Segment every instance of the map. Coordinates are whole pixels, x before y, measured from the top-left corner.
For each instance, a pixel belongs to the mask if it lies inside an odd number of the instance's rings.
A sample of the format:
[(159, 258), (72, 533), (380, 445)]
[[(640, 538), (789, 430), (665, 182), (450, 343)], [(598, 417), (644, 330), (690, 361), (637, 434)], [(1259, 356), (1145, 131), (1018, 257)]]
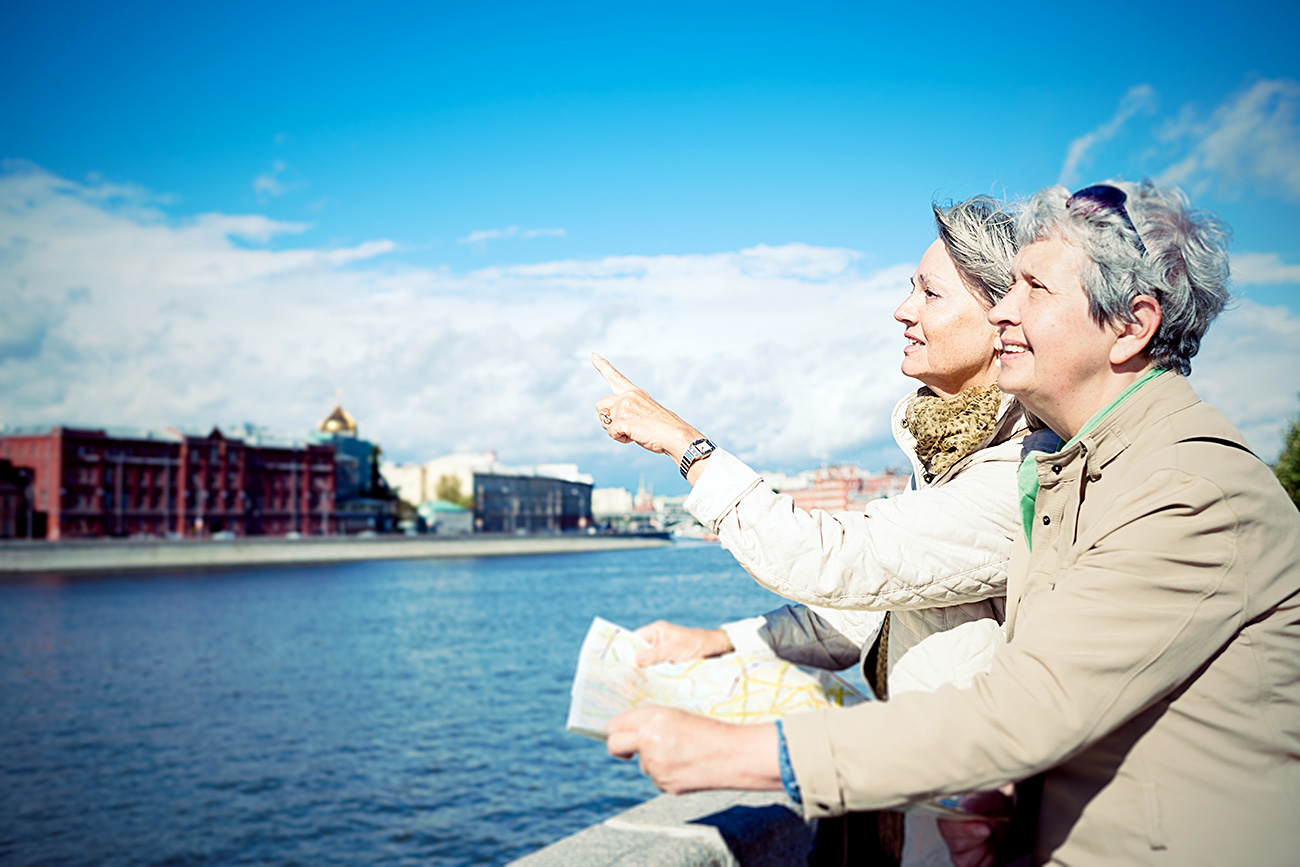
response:
[(604, 725), (615, 716), (643, 704), (664, 705), (734, 723), (769, 722), (791, 713), (837, 706), (850, 706), (866, 699), (858, 690), (832, 672), (800, 666), (774, 657), (732, 654), (682, 663), (663, 663), (642, 669), (635, 664), (636, 651), (650, 645), (632, 631), (596, 617), (588, 631), (580, 652), (566, 728), (604, 741)]

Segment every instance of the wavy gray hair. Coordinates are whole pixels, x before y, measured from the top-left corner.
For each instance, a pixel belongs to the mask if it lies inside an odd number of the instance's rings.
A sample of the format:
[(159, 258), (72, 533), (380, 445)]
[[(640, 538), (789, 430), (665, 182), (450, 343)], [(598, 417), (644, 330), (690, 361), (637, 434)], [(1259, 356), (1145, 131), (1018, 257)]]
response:
[(1012, 282), (1012, 263), (1018, 247), (1015, 218), (1001, 203), (990, 196), (977, 196), (958, 203), (932, 204), (937, 233), (963, 279), (989, 309), (1006, 294)]
[(1156, 298), (1161, 308), (1162, 320), (1145, 351), (1154, 366), (1172, 368), (1187, 376), (1205, 331), (1229, 301), (1229, 227), (1208, 211), (1192, 209), (1184, 193), (1176, 188), (1158, 188), (1148, 180), (1141, 183), (1105, 181), (1126, 193), (1123, 205), (1134, 225), (1130, 227), (1113, 207), (1066, 206), (1072, 195), (1059, 185), (1039, 191), (1025, 205), (1017, 221), (1020, 245), (1058, 236), (1085, 254), (1088, 261), (1080, 280), (1089, 299), (1091, 317), (1100, 325), (1134, 321), (1131, 305), (1134, 298), (1142, 293)]
[[(1005, 296), (1012, 282), (1012, 266), (1019, 244), (1015, 217), (1003, 203), (992, 197), (980, 195), (958, 203), (932, 204), (937, 233), (968, 289), (989, 309)], [(1023, 416), (1032, 431), (1044, 428), (1044, 423), (1024, 408), (1016, 397), (1003, 412), (1004, 420), (1017, 412)]]

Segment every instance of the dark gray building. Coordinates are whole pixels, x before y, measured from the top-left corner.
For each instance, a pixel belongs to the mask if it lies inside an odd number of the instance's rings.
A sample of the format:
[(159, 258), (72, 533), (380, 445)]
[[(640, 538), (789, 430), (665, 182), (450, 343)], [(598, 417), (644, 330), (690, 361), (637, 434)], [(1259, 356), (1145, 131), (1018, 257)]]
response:
[(591, 525), (592, 484), (549, 477), (474, 473), (474, 506), (475, 528), (476, 532), (524, 532), (537, 533), (584, 530)]

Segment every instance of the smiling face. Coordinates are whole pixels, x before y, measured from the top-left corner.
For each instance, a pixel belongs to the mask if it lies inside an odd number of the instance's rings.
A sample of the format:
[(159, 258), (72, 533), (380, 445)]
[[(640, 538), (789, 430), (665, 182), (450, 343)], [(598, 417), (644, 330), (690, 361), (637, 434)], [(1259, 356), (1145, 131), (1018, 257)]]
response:
[(936, 240), (925, 252), (912, 279), (912, 292), (894, 313), (894, 318), (907, 326), (903, 335), (907, 339), (901, 369), (904, 374), (921, 381), (941, 397), (951, 397), (968, 388), (990, 386), (997, 378), (996, 362), (998, 353), (997, 330), (989, 322), (986, 309), (963, 281), (942, 241)]
[(1016, 396), (1060, 436), (1070, 439), (1096, 411), (1117, 395), (1128, 380), (1117, 375), (1111, 363), (1118, 336), (1115, 328), (1100, 325), (1092, 318), (1080, 275), (1087, 262), (1083, 253), (1057, 236), (1022, 247), (1013, 264), (1014, 282), (1009, 292), (987, 315), (999, 327), (1002, 347), (998, 383), (1001, 389)]

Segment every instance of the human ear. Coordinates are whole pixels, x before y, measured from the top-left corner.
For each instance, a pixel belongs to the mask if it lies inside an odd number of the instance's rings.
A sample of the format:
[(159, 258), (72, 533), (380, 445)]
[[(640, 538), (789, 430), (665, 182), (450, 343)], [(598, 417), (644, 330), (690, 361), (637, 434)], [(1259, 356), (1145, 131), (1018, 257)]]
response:
[(1110, 350), (1109, 359), (1112, 365), (1121, 366), (1143, 354), (1158, 328), (1162, 319), (1162, 311), (1157, 299), (1149, 295), (1137, 295), (1132, 302), (1131, 309), (1134, 322), (1121, 322), (1116, 325), (1116, 339)]

